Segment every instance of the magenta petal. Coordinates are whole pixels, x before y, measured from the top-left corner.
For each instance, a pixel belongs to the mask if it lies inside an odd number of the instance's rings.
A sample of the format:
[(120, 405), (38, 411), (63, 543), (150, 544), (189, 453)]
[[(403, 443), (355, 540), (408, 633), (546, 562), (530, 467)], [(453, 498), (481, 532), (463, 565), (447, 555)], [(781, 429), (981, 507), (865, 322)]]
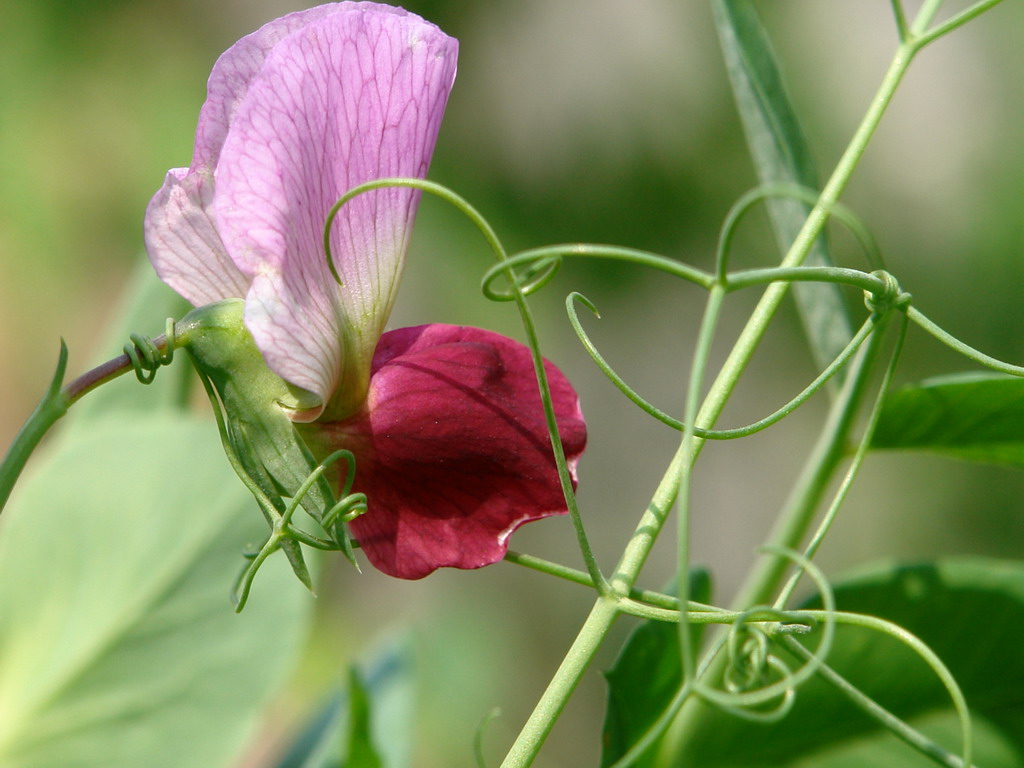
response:
[[(376, 351), (366, 411), (347, 420), (318, 426), (323, 430), (314, 440), (324, 440), (331, 450), (348, 447), (358, 457), (354, 490), (368, 495), (368, 511), (351, 523), (351, 530), (372, 563), (387, 574), (408, 579), (421, 578), (439, 567), (478, 568), (503, 558), (509, 535), (524, 522), (567, 512), (553, 456), (529, 350), (518, 342), (482, 329), (429, 324), (385, 333)], [(559, 369), (545, 362), (561, 438), (575, 484), (575, 467), (585, 447), (586, 429), (575, 391)]]

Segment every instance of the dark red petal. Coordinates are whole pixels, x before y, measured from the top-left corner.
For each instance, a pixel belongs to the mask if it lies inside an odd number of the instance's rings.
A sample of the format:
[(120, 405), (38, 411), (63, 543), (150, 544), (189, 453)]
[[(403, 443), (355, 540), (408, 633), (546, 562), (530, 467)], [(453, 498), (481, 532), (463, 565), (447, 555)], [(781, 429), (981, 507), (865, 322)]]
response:
[[(368, 495), (368, 511), (351, 523), (351, 530), (372, 563), (387, 574), (408, 579), (421, 578), (439, 567), (478, 568), (503, 558), (509, 535), (524, 522), (567, 512), (553, 456), (529, 350), (517, 342), (481, 328), (429, 325), (386, 332), (376, 350), (366, 410), (346, 421), (320, 425), (329, 448), (347, 447), (356, 455), (357, 467), (354, 490)], [(586, 445), (586, 428), (575, 391), (560, 370), (545, 362), (561, 437), (575, 485), (575, 466)]]

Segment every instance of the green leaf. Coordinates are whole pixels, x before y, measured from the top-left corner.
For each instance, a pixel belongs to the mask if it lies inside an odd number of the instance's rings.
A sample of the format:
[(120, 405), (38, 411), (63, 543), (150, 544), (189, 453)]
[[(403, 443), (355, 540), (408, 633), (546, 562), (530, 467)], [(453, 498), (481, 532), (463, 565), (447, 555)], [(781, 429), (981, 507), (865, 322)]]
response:
[(905, 387), (887, 395), (872, 441), (872, 448), (889, 449), (914, 449), (938, 452), (958, 458), (1024, 468), (1024, 379), (988, 373), (970, 373), (938, 377)]
[(213, 423), (181, 414), (125, 416), (115, 409), (113, 418), (96, 416), (34, 465), (15, 493), (0, 525), (0, 764), (7, 768), (103, 768), (114, 766), (229, 768), (253, 733), (264, 704), (288, 671), (299, 648), (310, 608), (308, 596), (290, 578), (283, 557), (269, 564), (244, 615), (235, 615), (229, 600), (230, 585), (243, 564), (243, 547), (264, 537), (262, 517), (224, 459)]
[[(848, 740), (824, 752), (817, 752), (805, 759), (799, 759), (792, 763), (793, 768), (862, 768), (866, 766), (884, 766), (888, 768), (935, 768), (935, 762), (915, 752), (886, 732), (877, 732)], [(1022, 768), (1024, 763), (1017, 751), (1000, 732), (985, 720), (973, 718), (975, 746), (971, 763), (988, 768)], [(915, 726), (935, 742), (943, 744), (958, 744), (960, 737), (960, 721), (954, 712), (938, 712), (924, 715), (915, 720)]]
[[(1024, 565), (1016, 562), (963, 558), (931, 565), (874, 567), (848, 580), (834, 589), (839, 610), (882, 616), (901, 625), (926, 642), (951, 669), (976, 717), (975, 744), (978, 765), (1010, 767), (1024, 765), (1024, 655), (1020, 652), (1024, 621)], [(857, 765), (928, 766), (933, 764), (898, 741), (818, 677), (799, 689), (794, 708), (784, 720), (771, 724), (752, 723), (706, 708), (685, 754), (671, 764), (703, 767)], [(857, 627), (839, 626), (828, 665), (895, 714), (936, 734), (945, 748), (955, 753), (961, 748), (948, 694), (922, 660), (891, 637)]]
[[(625, 754), (628, 750), (650, 727), (664, 711), (679, 688), (681, 671), (677, 626), (671, 623), (648, 621), (639, 625), (631, 634), (612, 667), (605, 674), (608, 685), (608, 700), (603, 732), (602, 768), (611, 765)], [(693, 600), (708, 603), (711, 597), (711, 581), (707, 571), (696, 570), (691, 573), (690, 593)], [(701, 628), (695, 625), (693, 634), (694, 652), (699, 647)], [(635, 766), (652, 765), (642, 759)]]
[[(752, 0), (712, 0), (712, 6), (728, 73), (758, 176), (762, 184), (794, 184), (816, 189), (818, 185), (817, 175), (808, 145), (787, 96), (773, 50)], [(853, 335), (839, 286), (828, 284), (801, 284), (793, 287), (804, 328), (817, 364), (823, 368), (838, 355)], [(775, 199), (769, 202), (768, 209), (780, 250), (786, 253), (804, 223), (809, 207), (797, 200)], [(805, 263), (809, 265), (832, 265), (824, 237), (816, 241)]]
[(288, 752), (275, 768), (338, 768), (341, 764), (338, 756), (341, 739), (339, 732), (345, 711), (346, 699), (343, 691), (339, 691), (324, 704), (320, 708), (309, 721), (300, 735), (296, 738)]
[(407, 640), (385, 644), (363, 673), (354, 668), (350, 672), (348, 692), (341, 690), (318, 711), (276, 768), (377, 768), (405, 768), (412, 765), (412, 742), (415, 713), (414, 670), (411, 647)]
[(382, 762), (373, 743), (371, 709), (370, 697), (357, 669), (353, 666), (350, 670), (349, 687), (349, 719), (347, 745), (347, 758), (344, 768), (382, 768)]
[(364, 679), (372, 705), (372, 738), (386, 768), (404, 768), (415, 764), (413, 753), (413, 741), (415, 733), (416, 711), (415, 663), (411, 641), (404, 636), (383, 645), (366, 669)]

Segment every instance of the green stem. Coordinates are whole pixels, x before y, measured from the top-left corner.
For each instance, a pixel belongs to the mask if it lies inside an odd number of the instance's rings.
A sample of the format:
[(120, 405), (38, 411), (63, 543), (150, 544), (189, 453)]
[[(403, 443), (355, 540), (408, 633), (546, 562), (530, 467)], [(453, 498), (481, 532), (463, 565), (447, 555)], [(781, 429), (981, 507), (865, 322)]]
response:
[(923, 36), (939, 11), (944, 0), (925, 0), (911, 26), (911, 31), (913, 36)]
[(965, 24), (996, 5), (1003, 0), (983, 0), (969, 7), (946, 21), (938, 25), (931, 30), (920, 35), (917, 42), (920, 47), (927, 45), (957, 28)]
[(842, 284), (860, 288), (869, 293), (879, 294), (886, 290), (887, 283), (877, 275), (850, 268), (831, 267), (798, 266), (800, 267), (776, 267), (745, 270), (728, 274), (724, 280), (730, 292), (748, 287), (779, 282), (813, 282)]
[(625, 247), (583, 243), (573, 243), (545, 246), (518, 252), (487, 270), (482, 279), (483, 293), (493, 300), (512, 300), (510, 294), (498, 294), (489, 287), (494, 278), (507, 274), (508, 269), (528, 265), (547, 260), (558, 260), (574, 257), (608, 259), (641, 266), (669, 274), (709, 290), (715, 282), (714, 277), (708, 273), (673, 259), (649, 252)]
[[(912, 55), (901, 45), (862, 122), (781, 264), (782, 268), (800, 267), (827, 222), (829, 214), (851, 177), (910, 63)], [(788, 290), (788, 281), (769, 285), (711, 387), (697, 418), (696, 427), (710, 429), (720, 415)], [(654, 500), (643, 517), (620, 562), (620, 570), (626, 575), (639, 572), (668, 510), (655, 501), (669, 494), (673, 495), (671, 478), (677, 478), (683, 458), (680, 451), (665, 475)], [(698, 454), (704, 442), (698, 438), (693, 448)]]
[[(774, 197), (794, 198), (812, 207), (817, 202), (819, 195), (817, 191), (810, 188), (788, 184), (773, 184), (769, 183), (758, 187), (745, 194), (733, 205), (722, 226), (716, 258), (716, 277), (719, 282), (725, 283), (731, 246), (741, 219), (757, 202)], [(868, 229), (854, 212), (837, 201), (829, 214), (836, 219), (845, 224), (860, 244), (869, 263), (878, 270), (882, 267), (881, 253), (877, 243)]]
[(522, 730), (501, 764), (502, 768), (518, 768), (532, 763), (572, 694), (619, 613), (615, 599), (601, 595), (596, 601), (587, 619)]
[(62, 340), (57, 366), (47, 391), (33, 412), (17, 434), (0, 467), (0, 511), (1, 513), (16, 483), (28, 460), (46, 433), (67, 411), (71, 401), (61, 388), (67, 364), (68, 353), (66, 344)]
[(905, 42), (909, 33), (909, 29), (904, 10), (902, 6), (902, 0), (891, 0), (892, 7), (899, 37), (901, 43)]
[[(831, 208), (847, 185), (882, 117), (913, 58), (914, 48), (905, 44), (900, 46), (871, 105), (801, 230), (782, 263), (782, 267), (800, 266), (824, 226)], [(715, 419), (721, 412), (739, 377), (788, 289), (788, 283), (773, 283), (767, 289), (709, 393), (701, 421)], [(776, 530), (775, 543), (798, 540), (797, 530), (810, 524), (805, 510), (806, 502), (789, 504)], [(770, 594), (776, 583), (775, 568), (758, 570), (747, 583), (737, 600), (738, 605), (748, 605), (758, 602), (757, 598)], [(817, 452), (818, 462), (829, 463), (836, 449), (822, 446)], [(834, 429), (826, 432), (826, 442), (840, 437), (840, 433)], [(840, 398), (839, 415), (850, 406)], [(820, 474), (821, 470), (812, 465), (810, 475)], [(843, 416), (835, 421), (847, 421), (849, 417)], [(858, 380), (859, 376), (852, 374), (849, 379)], [(818, 483), (810, 477), (805, 482)], [(806, 492), (798, 491), (797, 498)]]
[[(843, 479), (817, 529), (804, 550), (804, 558), (812, 559), (823, 542), (848, 494), (867, 454), (882, 408), (883, 401), (889, 389), (904, 343), (908, 322), (905, 315), (900, 314), (901, 323), (898, 337), (873, 405), (861, 436), (860, 442)], [(791, 577), (774, 603), (775, 607), (781, 609), (787, 604), (803, 572), (799, 568)], [(877, 346), (868, 349), (867, 354), (877, 353)], [(868, 362), (867, 371), (873, 366)], [(883, 323), (889, 319), (885, 316)]]
[[(505, 561), (574, 583), (592, 588), (596, 585), (586, 572), (534, 556), (509, 550), (504, 557)], [(678, 611), (679, 601), (677, 597), (655, 591), (633, 588), (628, 591), (628, 598), (654, 606), (669, 610)], [(720, 612), (720, 608), (697, 602), (689, 601), (689, 611)]]
[[(696, 460), (705, 441), (692, 434), (680, 446), (625, 549), (610, 583), (613, 593), (600, 597), (572, 647), (504, 762), (505, 768), (530, 765), (596, 650), (595, 638), (603, 638), (619, 613), (612, 598), (630, 592), (680, 491), (680, 479)], [(866, 114), (781, 264), (782, 270), (801, 266), (828, 221), (917, 51), (928, 41), (913, 37), (903, 40)], [(710, 389), (697, 417), (690, 422), (694, 428), (712, 429), (788, 291), (788, 282), (769, 285)], [(804, 485), (784, 513), (778, 529), (778, 540), (801, 541), (813, 517), (813, 498), (819, 501), (841, 449), (840, 436), (849, 429), (863, 386), (863, 377), (853, 376), (862, 382), (850, 391), (851, 401), (835, 420), (837, 427), (817, 452)], [(778, 584), (780, 563), (758, 568), (744, 589), (742, 596), (767, 595)], [(920, 34), (937, 12), (942, 0), (928, 0), (917, 18), (913, 32)], [(692, 706), (681, 713), (680, 723), (685, 734), (688, 713), (696, 711)], [(978, 14), (995, 2), (978, 4)], [(716, 663), (701, 666), (713, 673)], [(864, 353), (865, 362), (874, 355)]]
[(1024, 375), (1024, 367), (1013, 365), (994, 358), (964, 343), (941, 328), (912, 306), (907, 308), (907, 317), (947, 346), (981, 365), (1006, 374), (1020, 377)]
[[(816, 510), (843, 455), (847, 440), (869, 380), (872, 368), (882, 346), (883, 334), (875, 332), (857, 357), (841, 392), (831, 410), (828, 421), (769, 537), (769, 548), (796, 550), (812, 524)], [(734, 609), (742, 610), (751, 606), (768, 603), (790, 564), (787, 560), (774, 556), (765, 556), (757, 561), (733, 602)], [(701, 727), (701, 720), (706, 709), (693, 702), (684, 706), (666, 737), (662, 755), (678, 755), (681, 749)], [(712, 646), (713, 659), (705, 659), (700, 676), (713, 682), (720, 679), (728, 662), (727, 655), (716, 652), (721, 646)]]
[[(721, 285), (716, 285), (710, 292), (702, 320), (694, 353), (687, 393), (684, 418), (686, 423), (680, 448), (686, 460), (680, 468), (677, 531), (677, 542), (676, 587), (682, 614), (678, 629), (682, 671), (686, 681), (693, 677), (695, 661), (687, 610), (690, 580), (690, 519), (691, 483), (694, 465), (698, 454), (695, 430), (706, 370), (709, 362), (714, 336), (726, 291)], [(638, 576), (638, 572), (631, 575), (633, 581)]]
[[(799, 479), (783, 509), (768, 539), (770, 546), (796, 550), (809, 529), (822, 498), (837, 467), (844, 457), (848, 439), (882, 345), (884, 334), (880, 333), (881, 323), (854, 362), (848, 378), (830, 413), (824, 429)], [(738, 593), (734, 603), (737, 608), (769, 602), (789, 564), (778, 557), (762, 557)]]
[[(833, 610), (807, 610), (801, 612), (824, 621), (829, 621), (879, 632), (894, 638), (912, 651), (931, 668), (949, 695), (951, 703), (959, 718), (962, 743), (962, 757), (959, 761), (961, 766), (970, 766), (973, 749), (973, 743), (970, 711), (963, 693), (953, 674), (939, 656), (925, 643), (915, 635), (900, 625), (877, 616)], [(935, 757), (934, 751), (922, 743), (922, 753), (930, 757)], [(897, 728), (883, 719), (881, 722), (900, 736)], [(907, 742), (916, 747), (919, 742), (912, 740)]]
[[(816, 671), (818, 675), (834, 687), (853, 704), (868, 716), (875, 720), (905, 743), (946, 768), (964, 768), (965, 763), (961, 757), (954, 755), (883, 707), (848, 680), (823, 662)], [(813, 654), (793, 637), (784, 637), (781, 641), (794, 654), (809, 661)]]
[[(780, 264), (782, 268), (798, 267), (803, 263), (817, 238), (823, 230), (831, 212), (848, 183), (908, 67), (913, 56), (913, 49), (905, 45), (899, 48), (865, 116), (786, 255)], [(789, 283), (773, 283), (766, 290), (708, 394), (698, 427), (705, 427), (706, 422), (713, 423), (719, 416), (746, 366), (767, 329), (768, 325), (788, 291)]]
[[(68, 406), (72, 405), (85, 395), (97, 388), (133, 370), (134, 366), (127, 354), (123, 354), (103, 363), (75, 379), (65, 387), (64, 392), (68, 399)], [(163, 352), (167, 349), (167, 340), (165, 334), (152, 339), (152, 343), (156, 350)]]
[[(66, 372), (68, 353), (66, 345), (62, 339), (57, 368), (46, 393), (17, 435), (0, 465), (0, 511), (1, 513), (16, 483), (28, 460), (49, 429), (84, 395), (102, 385), (117, 378), (136, 367), (128, 355), (123, 354), (96, 367), (72, 381), (62, 389), (63, 379)], [(167, 346), (166, 336), (160, 336), (150, 342), (155, 351), (162, 354)]]
[[(904, 43), (897, 51), (884, 78), (861, 123), (780, 266), (784, 268), (799, 266), (806, 257), (855, 170), (910, 64), (917, 49), (913, 44)], [(813, 513), (842, 449), (842, 441), (852, 420), (852, 405), (858, 401), (841, 397), (833, 409), (833, 415), (801, 481), (776, 524), (772, 539), (775, 545), (801, 541), (813, 519)], [(711, 388), (698, 419), (701, 429), (713, 426), (788, 290), (788, 283), (773, 283), (766, 290)], [(739, 610), (765, 601), (777, 586), (787, 564), (777, 558), (759, 561), (743, 586), (734, 604)], [(691, 733), (698, 728), (702, 710), (692, 698), (684, 706), (666, 737), (662, 755), (676, 755)], [(718, 655), (710, 664), (701, 665), (710, 679), (718, 680), (727, 660)], [(848, 384), (849, 397), (859, 397), (863, 376), (852, 371)], [(860, 356), (865, 361), (871, 356), (866, 349)]]
[[(785, 268), (801, 266), (824, 227), (832, 210), (849, 181), (909, 65), (916, 48), (906, 44), (900, 46), (863, 120), (780, 266)], [(582, 638), (604, 637), (617, 615), (614, 602), (600, 598), (555, 676), (503, 763), (503, 768), (531, 765), (553, 724), (547, 717), (557, 717), (578, 682), (572, 675), (582, 675), (597, 648)], [(610, 583), (615, 594), (625, 594), (632, 587), (649, 554), (679, 493), (681, 472), (695, 461), (704, 443), (700, 438), (694, 438), (691, 453), (685, 440), (681, 444), (625, 549)], [(696, 420), (696, 427), (710, 430), (720, 415), (788, 290), (788, 282), (769, 285), (710, 389)], [(765, 584), (751, 584), (746, 592), (765, 592)], [(693, 710), (691, 706), (680, 714), (684, 721)]]
[[(689, 585), (685, 558), (689, 550), (687, 517), (685, 509), (680, 512), (680, 556), (682, 560), (678, 605), (682, 611), (669, 612), (628, 603), (622, 597), (633, 592), (634, 585), (654, 539), (645, 532), (643, 522), (634, 535), (609, 584), (610, 590), (601, 596), (555, 675), (503, 762), (504, 768), (531, 764), (600, 644), (590, 640), (604, 637), (620, 612), (661, 620), (679, 619), (684, 668), (691, 667), (687, 614)], [(691, 426), (686, 428), (677, 453), (644, 516), (654, 516), (659, 530), (681, 490), (687, 488), (692, 463), (695, 434)], [(695, 354), (688, 395), (686, 420), (689, 425), (694, 423), (703, 375), (710, 352), (711, 341), (725, 291), (720, 285), (714, 285), (711, 290)]]

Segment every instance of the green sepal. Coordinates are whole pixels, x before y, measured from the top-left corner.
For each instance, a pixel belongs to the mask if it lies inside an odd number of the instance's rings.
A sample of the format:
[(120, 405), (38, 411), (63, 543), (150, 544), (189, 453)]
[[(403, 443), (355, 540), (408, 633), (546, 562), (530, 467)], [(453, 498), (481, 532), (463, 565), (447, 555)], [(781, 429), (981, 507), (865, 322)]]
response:
[(304, 560), (300, 542), (322, 549), (340, 549), (353, 561), (352, 545), (344, 525), (329, 523), (324, 527), (326, 538), (304, 532), (294, 525), (292, 518), (298, 505), (319, 525), (337, 504), (334, 492), (288, 414), (319, 408), (320, 403), (314, 395), (289, 384), (270, 370), (243, 321), (244, 301), (230, 298), (194, 310), (176, 325), (176, 345), (186, 350), (208, 392), (220, 426), (225, 449), (233, 468), (255, 497), (272, 531), (269, 537), (251, 557), (251, 561), (240, 577), (235, 593), (239, 611), (244, 604), (255, 573), (270, 554), (282, 548), (297, 577), (312, 591), (312, 580)]
[[(177, 326), (177, 345), (187, 350), (196, 368), (211, 381), (222, 403), (234, 444), (244, 465), (257, 477), (255, 466), (264, 467), (277, 488), (263, 488), (268, 494), (277, 491), (291, 496), (316, 465), (297, 433), (287, 410), (304, 410), (318, 406), (315, 396), (291, 386), (269, 369), (243, 321), (244, 302), (240, 299), (229, 299), (192, 310)], [(303, 507), (316, 517), (327, 501), (320, 488), (313, 487), (303, 502)]]

